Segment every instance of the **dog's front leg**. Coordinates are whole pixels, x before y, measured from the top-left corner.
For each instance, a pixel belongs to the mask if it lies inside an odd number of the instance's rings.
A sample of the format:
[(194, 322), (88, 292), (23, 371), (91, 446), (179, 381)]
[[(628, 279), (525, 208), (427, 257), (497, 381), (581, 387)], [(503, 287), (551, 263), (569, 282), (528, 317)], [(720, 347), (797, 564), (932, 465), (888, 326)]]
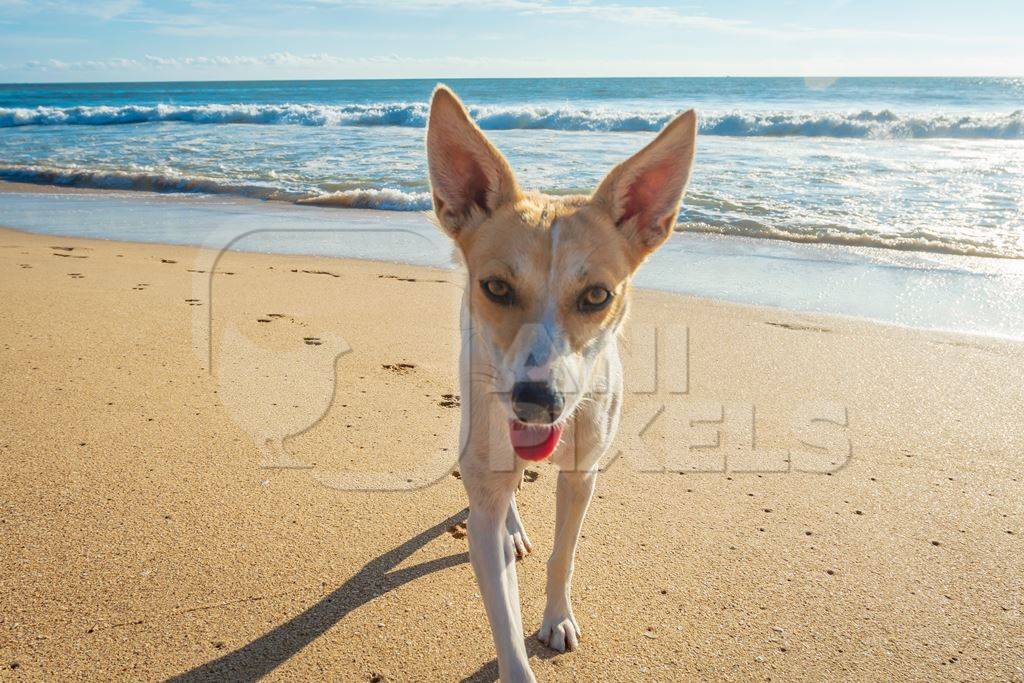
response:
[(515, 563), (517, 551), (505, 525), (516, 483), (510, 478), (507, 486), (485, 475), (486, 483), (470, 481), (471, 475), (463, 474), (470, 500), (470, 511), (467, 525), (470, 559), (486, 610), (496, 648), (501, 680), (510, 683), (535, 680), (529, 665), (524, 640)]
[(571, 607), (571, 581), (576, 548), (585, 515), (594, 491), (596, 480), (596, 471), (564, 471), (559, 474), (557, 483), (556, 528), (553, 550), (548, 563), (546, 593), (547, 599), (542, 626), (537, 636), (540, 641), (558, 652), (577, 649), (580, 630)]

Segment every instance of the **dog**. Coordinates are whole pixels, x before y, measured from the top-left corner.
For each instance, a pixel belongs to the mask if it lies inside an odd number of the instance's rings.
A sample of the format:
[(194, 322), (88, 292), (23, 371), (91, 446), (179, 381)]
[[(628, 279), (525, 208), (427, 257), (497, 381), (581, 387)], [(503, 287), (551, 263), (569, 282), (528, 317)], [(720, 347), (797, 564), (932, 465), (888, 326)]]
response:
[(617, 342), (629, 307), (630, 280), (640, 264), (670, 236), (674, 226), (695, 156), (696, 114), (692, 109), (673, 118), (650, 144), (614, 168), (591, 196), (551, 196), (519, 189), (509, 163), (481, 132), (453, 91), (438, 85), (431, 99), (426, 144), (434, 219), (455, 244), (468, 277), (463, 300), (460, 375), (462, 401), (459, 467), (470, 505), (467, 526), (470, 559), (490, 623), (502, 681), (535, 681), (528, 660), (520, 608), (515, 562), (533, 549), (516, 508), (515, 497), (527, 463), (551, 457), (558, 466), (555, 539), (547, 565), (546, 606), (537, 639), (557, 652), (577, 649), (581, 632), (569, 599), (575, 552), (584, 518), (594, 491), (599, 459), (610, 445), (618, 427), (624, 384)]

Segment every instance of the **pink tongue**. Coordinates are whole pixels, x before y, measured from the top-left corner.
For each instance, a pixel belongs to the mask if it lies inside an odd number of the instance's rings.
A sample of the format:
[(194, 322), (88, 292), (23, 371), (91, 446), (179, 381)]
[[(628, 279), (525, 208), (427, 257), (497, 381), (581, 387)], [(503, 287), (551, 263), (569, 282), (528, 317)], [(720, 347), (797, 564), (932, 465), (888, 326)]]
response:
[(562, 425), (528, 425), (515, 420), (510, 420), (509, 425), (510, 440), (514, 450), (519, 457), (533, 461), (539, 461), (548, 457), (555, 449), (559, 441), (562, 431)]

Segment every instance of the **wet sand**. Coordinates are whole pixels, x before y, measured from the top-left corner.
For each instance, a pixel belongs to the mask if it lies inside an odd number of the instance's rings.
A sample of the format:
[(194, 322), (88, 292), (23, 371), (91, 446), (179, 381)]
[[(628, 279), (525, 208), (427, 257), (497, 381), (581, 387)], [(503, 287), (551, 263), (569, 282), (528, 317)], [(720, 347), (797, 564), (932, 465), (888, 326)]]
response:
[[(0, 399), (0, 679), (133, 679), (219, 680), (260, 676), (346, 680), (494, 680), (493, 646), (466, 554), (464, 492), (454, 469), (459, 398), (455, 372), (461, 292), (457, 273), (341, 259), (230, 253), (218, 258), (194, 248), (83, 240), (0, 230), (3, 395)], [(577, 560), (574, 599), (583, 635), (581, 651), (557, 656), (531, 639), (529, 649), (539, 680), (821, 679), (1024, 679), (1024, 430), (1024, 344), (730, 304), (643, 291), (634, 302), (622, 454), (601, 477)], [(535, 552), (518, 565), (525, 623), (531, 634), (541, 623), (545, 560), (552, 538), (555, 470), (543, 463), (531, 468), (518, 500)], [(651, 361), (653, 329), (661, 330), (659, 358)], [(687, 449), (717, 440), (721, 448)]]

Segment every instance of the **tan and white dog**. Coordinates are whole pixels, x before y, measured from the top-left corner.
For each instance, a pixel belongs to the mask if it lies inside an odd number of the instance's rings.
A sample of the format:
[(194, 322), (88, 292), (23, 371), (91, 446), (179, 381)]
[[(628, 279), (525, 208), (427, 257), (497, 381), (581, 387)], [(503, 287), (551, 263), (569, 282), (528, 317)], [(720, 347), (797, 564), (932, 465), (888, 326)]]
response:
[(623, 382), (617, 341), (627, 310), (631, 276), (648, 255), (670, 237), (694, 159), (697, 115), (691, 110), (678, 116), (647, 146), (612, 170), (592, 196), (552, 196), (520, 190), (507, 161), (480, 131), (454, 93), (440, 85), (432, 98), (426, 142), (435, 217), (444, 231), (455, 241), (469, 274), (463, 306), (460, 382), (462, 399), (460, 470), (469, 498), (469, 552), (496, 646), (500, 676), (503, 681), (532, 681), (520, 611), (515, 561), (532, 549), (516, 508), (515, 495), (528, 462), (552, 456), (560, 469), (557, 484), (556, 533), (547, 569), (546, 607), (537, 639), (558, 652), (577, 648), (581, 633), (569, 599), (576, 545), (595, 484), (599, 458), (609, 446), (618, 428)]

